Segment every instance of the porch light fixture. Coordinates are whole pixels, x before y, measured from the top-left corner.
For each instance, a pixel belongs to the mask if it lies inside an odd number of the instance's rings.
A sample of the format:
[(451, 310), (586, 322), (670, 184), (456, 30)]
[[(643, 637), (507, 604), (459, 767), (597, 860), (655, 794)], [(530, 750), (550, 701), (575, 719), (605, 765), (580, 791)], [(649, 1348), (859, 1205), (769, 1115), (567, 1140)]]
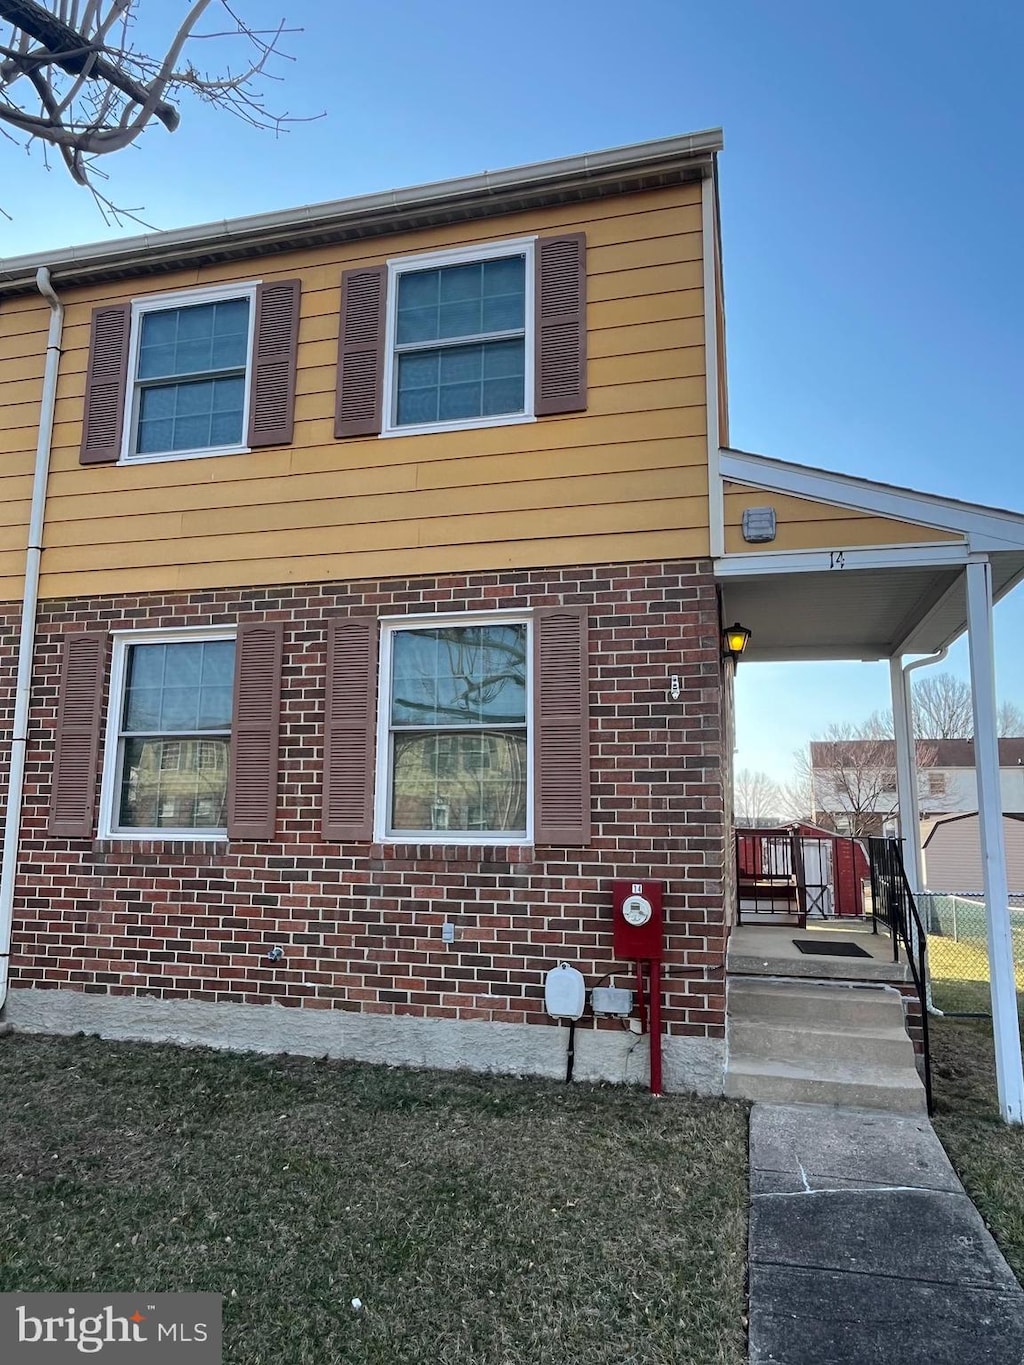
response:
[(731, 657), (736, 664), (744, 652), (751, 637), (751, 631), (737, 622), (730, 627), (724, 629), (722, 633), (723, 649), (723, 654)]

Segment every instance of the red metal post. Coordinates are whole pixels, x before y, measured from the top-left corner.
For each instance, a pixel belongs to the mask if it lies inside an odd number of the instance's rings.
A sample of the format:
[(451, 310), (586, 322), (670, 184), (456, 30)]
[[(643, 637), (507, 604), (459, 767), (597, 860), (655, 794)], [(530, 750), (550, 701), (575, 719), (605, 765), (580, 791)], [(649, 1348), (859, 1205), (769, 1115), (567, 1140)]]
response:
[(654, 959), (649, 962), (650, 978), (650, 1092), (656, 1097), (662, 1095), (662, 1052), (660, 960)]
[(647, 1015), (644, 984), (643, 964), (642, 960), (637, 960), (637, 996), (641, 1033), (645, 1033), (647, 1029)]

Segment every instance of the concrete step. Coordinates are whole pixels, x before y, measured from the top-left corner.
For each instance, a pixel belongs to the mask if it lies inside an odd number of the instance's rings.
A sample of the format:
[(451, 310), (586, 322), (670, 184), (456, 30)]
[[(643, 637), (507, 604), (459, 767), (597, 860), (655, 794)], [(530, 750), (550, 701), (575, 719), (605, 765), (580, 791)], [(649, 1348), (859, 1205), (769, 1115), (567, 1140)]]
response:
[(725, 1095), (732, 1097), (783, 1104), (806, 1103), (878, 1109), (896, 1113), (921, 1114), (926, 1112), (925, 1088), (914, 1068), (896, 1071), (868, 1067), (831, 1067), (826, 1071), (774, 1061), (736, 1060), (730, 1058), (725, 1080)]
[(807, 1022), (812, 1025), (827, 1023), (843, 1026), (860, 1024), (878, 1027), (903, 1027), (903, 1007), (900, 993), (890, 987), (856, 986), (785, 979), (730, 977), (728, 985), (728, 1010), (730, 1019), (778, 1024)]
[(865, 983), (903, 982), (911, 980), (910, 967), (903, 961), (894, 964), (887, 955), (880, 958), (842, 957), (802, 955), (795, 951), (791, 954), (773, 951), (771, 945), (766, 944), (763, 950), (757, 945), (751, 946), (748, 938), (742, 948), (736, 944), (733, 935), (727, 949), (726, 967), (731, 976), (832, 980)]
[(728, 1056), (725, 1089), (729, 1096), (778, 1103), (812, 1103), (873, 1108), (900, 1113), (924, 1113), (925, 1091), (916, 1067), (913, 1044), (906, 1032), (902, 997), (893, 987), (786, 979), (733, 977), (729, 979), (727, 1001), (727, 1034)]
[(876, 1067), (900, 1069), (914, 1066), (914, 1048), (901, 1020), (892, 1026), (870, 1027), (860, 1024), (837, 1030), (834, 1024), (772, 1023), (768, 1025), (759, 1020), (731, 1019), (729, 1025), (729, 1055), (745, 1061), (772, 1060), (818, 1068), (826, 1064), (841, 1066), (847, 1062), (863, 1060)]

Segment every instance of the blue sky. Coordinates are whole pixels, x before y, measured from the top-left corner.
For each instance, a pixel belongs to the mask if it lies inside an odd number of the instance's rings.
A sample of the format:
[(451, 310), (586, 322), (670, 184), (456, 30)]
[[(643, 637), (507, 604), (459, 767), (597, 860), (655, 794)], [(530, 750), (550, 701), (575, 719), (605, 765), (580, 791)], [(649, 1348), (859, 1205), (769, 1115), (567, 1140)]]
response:
[[(239, 7), (258, 24), (285, 16), (305, 29), (287, 42), (295, 61), (279, 64), (269, 102), (296, 115), (327, 114), (276, 139), (201, 107), (184, 105), (182, 127), (172, 137), (155, 125), (135, 147), (107, 161), (111, 197), (161, 229), (437, 179), (720, 125), (726, 133), (721, 175), (733, 445), (958, 497), (1024, 509), (1019, 412), (1024, 330), (1024, 176), (1024, 99), (1019, 71), (1024, 11), (1004, 4), (875, 3), (636, 0), (625, 8), (608, 0), (523, 0), (512, 9), (451, 0), (343, 6), (321, 0), (244, 0)], [(740, 669), (738, 763), (786, 777), (792, 750), (834, 719), (856, 720), (888, 702), (887, 669), (869, 665), (749, 666)], [(0, 221), (0, 254), (15, 254), (110, 236), (87, 195), (41, 159), (0, 140), (0, 203), (14, 221)], [(1024, 587), (996, 611), (1000, 694), (1024, 707)], [(966, 675), (966, 653), (961, 643), (944, 666)], [(149, 13), (166, 16), (172, 6), (142, 2)]]

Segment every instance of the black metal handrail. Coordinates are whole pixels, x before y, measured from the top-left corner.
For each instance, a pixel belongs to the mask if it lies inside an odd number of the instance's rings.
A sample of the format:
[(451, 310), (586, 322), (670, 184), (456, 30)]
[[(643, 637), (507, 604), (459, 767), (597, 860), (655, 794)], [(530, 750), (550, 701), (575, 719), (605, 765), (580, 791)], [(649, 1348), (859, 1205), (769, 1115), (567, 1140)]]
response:
[(933, 1112), (928, 1019), (927, 984), (927, 937), (906, 875), (900, 840), (871, 837), (867, 840), (871, 880), (873, 932), (877, 932), (879, 922), (889, 929), (893, 945), (893, 960), (898, 962), (900, 946), (904, 949), (920, 1005), (925, 1086), (928, 1114)]

